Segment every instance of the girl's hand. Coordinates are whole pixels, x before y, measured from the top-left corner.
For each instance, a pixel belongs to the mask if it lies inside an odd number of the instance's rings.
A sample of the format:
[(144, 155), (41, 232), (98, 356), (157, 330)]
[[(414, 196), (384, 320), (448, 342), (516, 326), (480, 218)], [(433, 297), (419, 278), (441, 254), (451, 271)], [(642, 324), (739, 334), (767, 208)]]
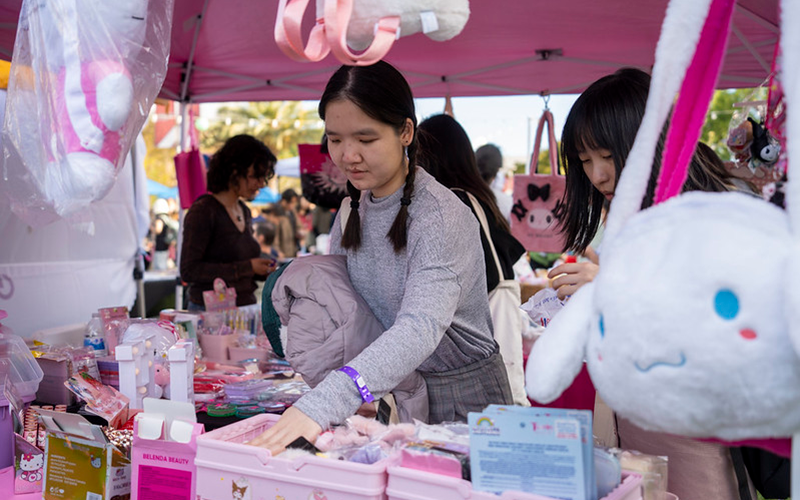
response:
[(274, 456), (284, 451), (287, 445), (291, 443), (299, 437), (303, 437), (313, 444), (322, 431), (321, 427), (297, 408), (291, 407), (284, 412), (284, 413), (277, 423), (269, 429), (249, 442), (248, 444), (263, 447), (269, 449), (273, 457)]
[(266, 258), (251, 258), (251, 264), (255, 275), (264, 276), (270, 273), (275, 270), (276, 265), (276, 261), (272, 259)]
[(555, 278), (552, 283), (553, 288), (557, 291), (558, 298), (562, 300), (572, 295), (585, 284), (593, 281), (599, 271), (598, 258), (596, 252), (590, 248), (584, 254), (590, 261), (586, 262), (562, 264), (554, 268), (547, 274), (550, 279)]

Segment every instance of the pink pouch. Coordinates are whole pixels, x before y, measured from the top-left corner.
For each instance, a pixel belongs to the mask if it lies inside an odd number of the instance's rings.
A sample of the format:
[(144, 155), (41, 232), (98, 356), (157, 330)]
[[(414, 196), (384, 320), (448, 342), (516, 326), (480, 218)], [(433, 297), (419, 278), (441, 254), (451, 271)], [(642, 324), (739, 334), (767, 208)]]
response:
[(236, 308), (236, 289), (227, 287), (225, 281), (220, 278), (215, 278), (212, 290), (204, 291), (203, 294), (204, 303), (207, 312)]
[(197, 146), (197, 134), (193, 124), (194, 120), (193, 112), (190, 109), (190, 136), (191, 146), (189, 151), (184, 152), (177, 154), (174, 158), (180, 203), (181, 209), (188, 209), (197, 198), (207, 192), (206, 173), (206, 166), (202, 155)]
[[(552, 113), (546, 108), (537, 126), (534, 150), (531, 159), (530, 175), (516, 175), (514, 179), (513, 207), (511, 213), (511, 231), (513, 236), (522, 243), (526, 250), (541, 252), (561, 252), (564, 248), (564, 238), (558, 227), (558, 221), (554, 213), (564, 194), (565, 188), (565, 177), (558, 174), (558, 148), (555, 137)], [(553, 174), (537, 174), (540, 143), (545, 122), (547, 123), (551, 167)]]

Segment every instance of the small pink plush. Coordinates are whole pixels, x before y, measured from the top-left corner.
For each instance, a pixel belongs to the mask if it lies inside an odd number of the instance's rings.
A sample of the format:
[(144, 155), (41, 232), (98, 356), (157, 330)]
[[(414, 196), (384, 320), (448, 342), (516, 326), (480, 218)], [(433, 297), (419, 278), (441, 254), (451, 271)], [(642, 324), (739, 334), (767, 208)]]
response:
[(170, 373), (166, 365), (157, 363), (155, 365), (155, 375), (154, 377), (156, 397), (161, 399), (162, 395), (169, 397), (168, 391), (169, 389)]

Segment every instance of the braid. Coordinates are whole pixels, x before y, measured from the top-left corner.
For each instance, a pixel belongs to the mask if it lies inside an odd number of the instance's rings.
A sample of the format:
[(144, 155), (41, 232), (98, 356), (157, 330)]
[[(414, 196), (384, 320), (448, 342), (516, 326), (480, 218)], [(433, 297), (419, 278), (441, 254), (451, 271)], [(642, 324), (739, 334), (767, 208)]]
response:
[(359, 208), (361, 193), (349, 180), (347, 183), (347, 189), (351, 199), (350, 204), (351, 209), (345, 229), (342, 236), (341, 246), (346, 249), (358, 250), (361, 244), (361, 228)]
[[(414, 188), (415, 173), (416, 169), (413, 163), (409, 160), (409, 171), (407, 175), (402, 197), (400, 209), (387, 236), (392, 242), (396, 253), (404, 249), (407, 244), (407, 231), (408, 207), (411, 202), (411, 198)], [(415, 156), (416, 144), (412, 143), (408, 150), (409, 157)]]

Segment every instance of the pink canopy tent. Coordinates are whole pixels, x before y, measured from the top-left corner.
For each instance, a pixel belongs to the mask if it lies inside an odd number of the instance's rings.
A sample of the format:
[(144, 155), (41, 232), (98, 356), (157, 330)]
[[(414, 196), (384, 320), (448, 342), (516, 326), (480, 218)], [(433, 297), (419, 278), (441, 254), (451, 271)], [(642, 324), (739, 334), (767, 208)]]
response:
[[(578, 93), (592, 81), (622, 66), (650, 67), (668, 0), (471, 0), (471, 17), (462, 34), (447, 42), (435, 42), (420, 34), (399, 39), (386, 58), (402, 70), (411, 83), (416, 97)], [(299, 63), (289, 60), (277, 47), (272, 37), (278, 2), (243, 0), (175, 0), (169, 71), (160, 96), (186, 102), (200, 102), (317, 99), (338, 61), (331, 56), (318, 63)], [(778, 36), (778, 0), (738, 0), (733, 31), (718, 87), (727, 88), (758, 86), (767, 76)], [(21, 0), (5, 0), (0, 7), (0, 56), (10, 60)], [(307, 12), (307, 25), (311, 27), (313, 13)]]

